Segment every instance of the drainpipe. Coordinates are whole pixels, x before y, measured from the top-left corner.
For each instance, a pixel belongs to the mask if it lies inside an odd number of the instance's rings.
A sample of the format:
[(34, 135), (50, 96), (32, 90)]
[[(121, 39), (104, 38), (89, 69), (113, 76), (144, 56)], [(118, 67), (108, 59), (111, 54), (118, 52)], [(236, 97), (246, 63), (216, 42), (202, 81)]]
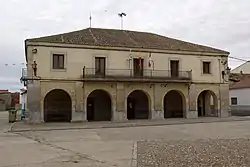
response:
[[(220, 108), (220, 112), (216, 112), (219, 113), (219, 117), (221, 117), (221, 92), (220, 88), (221, 84), (221, 64), (220, 66), (221, 62), (220, 64), (221, 60), (220, 57), (218, 60), (219, 64), (219, 75), (220, 79), (219, 92), (219, 99), (220, 103), (219, 104)], [(223, 80), (223, 82), (224, 82), (224, 81)]]
[[(156, 89), (156, 84), (153, 85), (153, 102), (154, 102), (154, 105), (153, 105), (153, 111), (154, 111), (154, 113), (156, 113), (156, 111), (155, 111), (155, 89)], [(152, 119), (152, 113), (151, 113), (151, 119)], [(151, 111), (152, 112), (152, 111)]]

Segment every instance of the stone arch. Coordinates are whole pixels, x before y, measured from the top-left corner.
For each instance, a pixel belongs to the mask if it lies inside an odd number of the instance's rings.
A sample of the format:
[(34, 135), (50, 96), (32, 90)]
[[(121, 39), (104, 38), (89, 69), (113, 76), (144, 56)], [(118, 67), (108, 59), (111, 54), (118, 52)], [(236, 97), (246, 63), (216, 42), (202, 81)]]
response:
[(164, 118), (183, 118), (185, 114), (186, 108), (186, 99), (184, 95), (181, 91), (177, 90), (169, 90), (165, 95), (163, 99), (164, 113)]
[(198, 117), (211, 117), (218, 116), (218, 99), (216, 95), (213, 91), (209, 90), (204, 90), (200, 92), (197, 98), (197, 105)]
[(142, 90), (132, 90), (127, 97), (127, 118), (128, 120), (141, 119), (149, 119), (151, 115), (150, 113), (151, 113), (150, 105), (151, 99), (148, 93)]
[(87, 97), (87, 120), (90, 121), (111, 121), (112, 117), (112, 101), (111, 96), (106, 90), (100, 89), (95, 89), (97, 90), (93, 90)]
[(72, 118), (72, 101), (70, 95), (65, 91), (61, 89), (53, 89), (46, 94), (44, 98), (44, 121), (47, 122), (70, 122)]

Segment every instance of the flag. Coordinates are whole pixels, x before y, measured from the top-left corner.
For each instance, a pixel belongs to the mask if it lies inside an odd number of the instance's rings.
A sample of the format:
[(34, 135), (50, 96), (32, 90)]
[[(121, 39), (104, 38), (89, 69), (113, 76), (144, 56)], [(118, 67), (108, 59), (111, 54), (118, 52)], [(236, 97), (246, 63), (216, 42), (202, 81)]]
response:
[(129, 60), (132, 60), (132, 53), (130, 48), (129, 56)]
[(152, 58), (151, 53), (149, 54), (148, 65), (149, 67), (153, 67), (154, 69), (154, 62)]
[(148, 66), (151, 67), (152, 65), (152, 61), (153, 61), (151, 56), (151, 52), (149, 55), (148, 64)]
[(139, 57), (139, 68), (142, 69), (142, 59), (143, 58)]

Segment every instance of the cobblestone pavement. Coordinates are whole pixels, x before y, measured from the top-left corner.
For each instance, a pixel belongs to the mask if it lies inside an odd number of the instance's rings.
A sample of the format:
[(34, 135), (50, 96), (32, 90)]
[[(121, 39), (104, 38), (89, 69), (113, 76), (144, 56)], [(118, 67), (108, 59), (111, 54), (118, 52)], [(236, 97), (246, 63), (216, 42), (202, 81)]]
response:
[(137, 149), (138, 157), (137, 162), (139, 167), (208, 167), (206, 166), (221, 167), (223, 166), (228, 167), (246, 167), (250, 166), (250, 139), (235, 139), (231, 140), (227, 139), (213, 139), (211, 140), (183, 141), (139, 141), (137, 145), (138, 151)]
[[(247, 139), (250, 138), (250, 121), (230, 122), (222, 122), (191, 124), (156, 126), (133, 127), (119, 128), (59, 130), (39, 131), (16, 132), (4, 133), (9, 126), (7, 122), (7, 117), (2, 117), (0, 112), (0, 167), (83, 167), (110, 167), (114, 166), (119, 167), (135, 167), (148, 162), (148, 156), (144, 156), (146, 151), (150, 155), (155, 156), (151, 161), (160, 161), (167, 157), (171, 157), (184, 158), (183, 162), (189, 161), (205, 163), (210, 160), (199, 158), (203, 155), (211, 155), (216, 154), (218, 159), (226, 160), (226, 156), (230, 153), (231, 157), (237, 159), (236, 163), (237, 167), (248, 162), (249, 143)], [(154, 142), (158, 148), (152, 151), (153, 145)], [(185, 150), (190, 152), (185, 159)], [(181, 146), (185, 146), (184, 148), (180, 147), (170, 147), (174, 145)], [(216, 152), (215, 148), (221, 148), (219, 153)], [(206, 152), (201, 152), (208, 149), (211, 153)], [(163, 149), (168, 149), (167, 154)], [(220, 163), (213, 166), (220, 166)], [(246, 156), (243, 158), (240, 157), (242, 155)], [(164, 155), (159, 153), (163, 151)], [(221, 153), (224, 149), (224, 154)], [(238, 153), (239, 157), (235, 155)], [(225, 159), (221, 156), (225, 156)]]

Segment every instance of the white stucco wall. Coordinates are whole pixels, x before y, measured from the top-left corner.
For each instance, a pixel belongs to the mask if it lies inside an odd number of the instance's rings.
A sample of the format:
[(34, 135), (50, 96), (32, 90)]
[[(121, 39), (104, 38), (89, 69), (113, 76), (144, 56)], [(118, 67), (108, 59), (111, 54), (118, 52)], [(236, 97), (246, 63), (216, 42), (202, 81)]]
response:
[(250, 74), (250, 62), (247, 62), (239, 66), (232, 70), (232, 73), (240, 73), (241, 71), (245, 74)]
[(237, 102), (238, 104), (236, 105), (250, 105), (250, 88), (245, 88), (247, 89), (238, 89), (230, 90), (229, 92), (230, 106), (231, 104), (231, 98), (233, 97), (237, 97)]
[[(28, 52), (29, 66), (28, 75), (31, 75), (32, 72), (31, 65), (33, 63), (34, 59), (38, 65), (37, 75), (43, 78), (56, 78), (73, 79), (77, 79), (81, 78), (82, 74), (82, 70), (85, 65), (87, 69), (88, 68), (94, 68), (95, 64), (95, 57), (106, 57), (106, 69), (130, 69), (129, 60), (129, 51), (100, 50), (94, 49), (72, 48), (55, 47), (41, 46), (28, 46)], [(170, 60), (179, 60), (179, 70), (184, 71), (188, 71), (192, 70), (192, 81), (197, 82), (220, 83), (222, 80), (221, 72), (224, 68), (221, 62), (221, 56), (217, 55), (218, 56), (211, 55), (211, 56), (188, 54), (180, 54), (158, 53), (152, 53), (151, 55), (155, 65), (155, 70), (170, 70)], [(56, 70), (52, 69), (52, 53), (63, 53), (66, 55), (65, 60), (65, 70)], [(150, 69), (148, 66), (149, 52), (132, 52), (132, 57), (136, 58), (141, 57), (144, 59), (144, 69)], [(211, 61), (211, 74), (202, 74), (202, 61)], [(35, 48), (37, 49), (37, 53), (33, 54), (31, 50)], [(223, 57), (224, 60), (228, 58)]]
[(27, 105), (27, 93), (23, 94), (22, 93), (20, 100), (20, 101), (22, 105), (22, 109), (26, 109)]

